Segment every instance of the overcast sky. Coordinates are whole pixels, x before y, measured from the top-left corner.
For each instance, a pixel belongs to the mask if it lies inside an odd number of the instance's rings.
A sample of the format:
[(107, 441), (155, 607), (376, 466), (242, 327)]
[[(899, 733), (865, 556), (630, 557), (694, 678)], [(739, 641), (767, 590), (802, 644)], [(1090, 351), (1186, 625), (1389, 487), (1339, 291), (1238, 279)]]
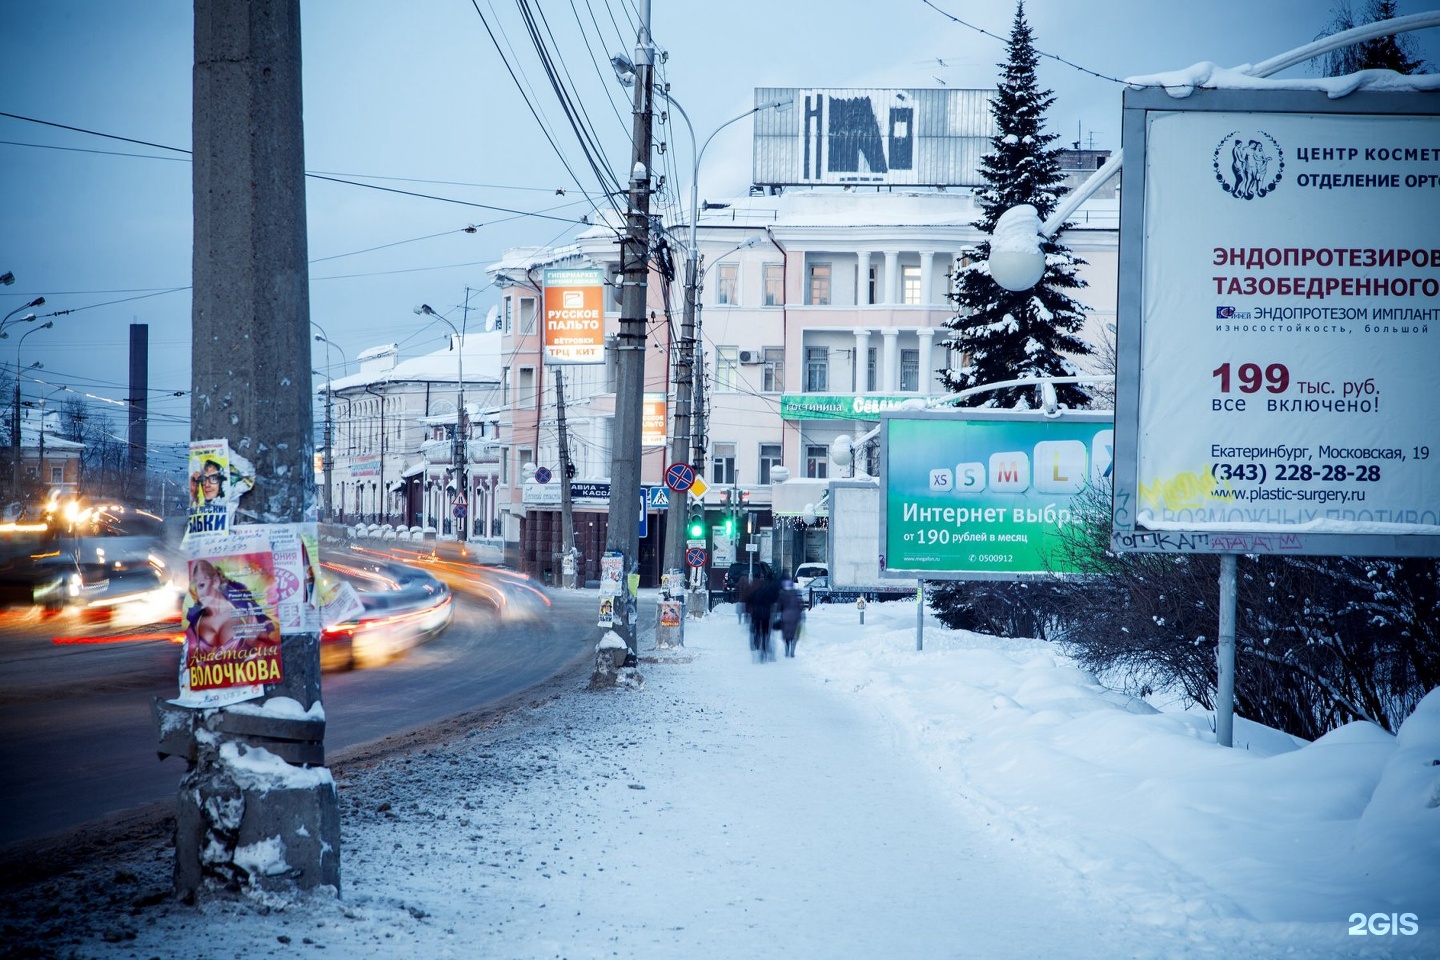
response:
[[(428, 199), (311, 177), (307, 186), (312, 317), (338, 345), (328, 360), (337, 367), (369, 346), (397, 340), (407, 356), (441, 347), (446, 328), (411, 312), (424, 301), (457, 323), (479, 323), (496, 298), (482, 271), (512, 245), (564, 242), (598, 187), (546, 79), (515, 4), (499, 0), (304, 0), (302, 12), (307, 169), (313, 173), (432, 196)], [(191, 204), (188, 156), (190, 144), (192, 4), (187, 0), (119, 4), (105, 0), (0, 0), (8, 52), (0, 64), (0, 111), (31, 120), (0, 116), (0, 272), (13, 271), (18, 281), (0, 289), (0, 312), (45, 295), (40, 312), (73, 310), (17, 347), (21, 324), (0, 345), (4, 366), (44, 364), (26, 375), (25, 396), (63, 399), (62, 386), (111, 401), (125, 397), (129, 324), (149, 324), (152, 462), (169, 462), (188, 435), (188, 396), (165, 396), (189, 390)], [(753, 104), (756, 86), (994, 87), (1015, 8), (986, 0), (734, 0), (722, 5), (653, 0), (651, 30), (665, 57), (659, 71), (702, 139)], [(1026, 7), (1039, 50), (1060, 59), (1042, 60), (1040, 81), (1058, 95), (1048, 121), (1064, 142), (1119, 149), (1121, 78), (1212, 61), (1226, 67), (1259, 61), (1315, 39), (1332, 12), (1332, 0), (1214, 0), (1196, 4), (1130, 0), (1030, 0)], [(636, 0), (534, 0), (529, 4), (613, 171), (628, 169), (629, 94), (614, 82), (607, 56), (633, 50)], [(718, 135), (703, 158), (700, 197), (730, 196), (750, 183), (749, 122), (742, 120)], [(661, 162), (677, 161), (669, 181), (687, 197), (691, 146), (678, 122)], [(1411, 35), (1425, 60), (1440, 63), (1440, 35), (1434, 29)], [(1401, 0), (1402, 15), (1435, 8), (1434, 0)], [(123, 435), (123, 408), (98, 401)], [(324, 344), (316, 344), (315, 368), (326, 365)], [(96, 132), (158, 145), (126, 143)]]

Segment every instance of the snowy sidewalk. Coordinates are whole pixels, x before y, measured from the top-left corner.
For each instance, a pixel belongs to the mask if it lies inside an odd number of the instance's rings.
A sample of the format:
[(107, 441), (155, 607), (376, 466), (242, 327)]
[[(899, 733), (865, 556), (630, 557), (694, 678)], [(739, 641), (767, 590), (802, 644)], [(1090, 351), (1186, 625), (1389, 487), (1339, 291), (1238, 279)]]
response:
[[(1039, 641), (981, 637), (927, 624), (925, 651), (914, 651), (914, 604), (879, 604), (862, 628), (853, 609), (812, 610), (797, 659), (753, 664), (744, 629), (725, 608), (687, 626), (686, 648), (659, 652), (641, 642), (643, 690), (585, 691), (580, 680), (504, 719), (413, 756), (387, 759), (338, 777), (342, 814), (342, 898), (209, 898), (190, 908), (167, 898), (171, 849), (37, 892), (36, 910), (57, 901), (74, 914), (59, 956), (87, 958), (304, 956), (522, 958), (1025, 958), (1434, 957), (1433, 814), (1422, 805), (1424, 782), (1380, 777), (1410, 754), (1424, 761), (1440, 738), (1440, 709), (1426, 713), (1407, 740), (1354, 725), (1302, 748), (1276, 732), (1242, 724), (1248, 746), (1231, 751), (1207, 743), (1201, 715), (1163, 713), (1101, 686)], [(1345, 868), (1360, 812), (1382, 813), (1418, 860), (1369, 879)], [(1419, 911), (1418, 935), (1353, 936), (1348, 914), (1397, 908)], [(1389, 902), (1380, 896), (1402, 868), (1418, 879)]]

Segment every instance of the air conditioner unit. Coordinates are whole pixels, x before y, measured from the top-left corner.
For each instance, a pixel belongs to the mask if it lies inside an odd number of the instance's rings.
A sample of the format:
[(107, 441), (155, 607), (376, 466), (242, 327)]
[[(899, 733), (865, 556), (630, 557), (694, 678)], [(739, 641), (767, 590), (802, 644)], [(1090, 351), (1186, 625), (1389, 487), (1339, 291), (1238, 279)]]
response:
[(739, 363), (749, 365), (759, 364), (763, 362), (763, 358), (762, 351), (742, 349), (738, 351), (738, 355)]

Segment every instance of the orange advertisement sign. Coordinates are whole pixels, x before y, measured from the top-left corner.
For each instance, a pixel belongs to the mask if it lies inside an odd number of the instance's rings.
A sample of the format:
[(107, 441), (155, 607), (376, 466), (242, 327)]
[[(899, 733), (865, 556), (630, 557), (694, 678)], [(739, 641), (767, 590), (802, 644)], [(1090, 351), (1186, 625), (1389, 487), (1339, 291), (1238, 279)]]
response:
[(592, 268), (553, 268), (544, 270), (543, 333), (546, 362), (559, 364), (595, 364), (604, 362), (604, 271)]
[(646, 392), (643, 397), (642, 428), (642, 446), (663, 446), (666, 441), (666, 417), (667, 395), (659, 392)]

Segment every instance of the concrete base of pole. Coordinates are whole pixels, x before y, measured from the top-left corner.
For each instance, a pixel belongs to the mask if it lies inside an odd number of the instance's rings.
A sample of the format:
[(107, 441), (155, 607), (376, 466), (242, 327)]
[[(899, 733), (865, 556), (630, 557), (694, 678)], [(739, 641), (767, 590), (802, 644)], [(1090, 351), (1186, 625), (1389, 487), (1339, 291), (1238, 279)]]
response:
[(628, 648), (622, 647), (602, 647), (597, 650), (595, 668), (588, 686), (589, 690), (597, 690), (615, 688), (624, 688), (638, 690), (643, 688), (644, 680), (635, 667), (624, 665), (628, 657)]
[(266, 750), (202, 729), (196, 738), (197, 761), (181, 782), (176, 822), (175, 892), (183, 900), (192, 901), (207, 889), (283, 893), (329, 888), (338, 894), (340, 882), (340, 831), (336, 787), (327, 767), (295, 767)]

